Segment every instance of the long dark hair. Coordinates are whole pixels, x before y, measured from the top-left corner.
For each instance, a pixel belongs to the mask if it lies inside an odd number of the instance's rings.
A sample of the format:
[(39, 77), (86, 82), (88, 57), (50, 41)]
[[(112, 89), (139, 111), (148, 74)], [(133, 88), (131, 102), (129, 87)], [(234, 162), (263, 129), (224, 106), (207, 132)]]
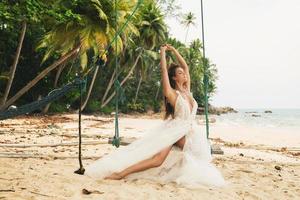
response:
[[(170, 84), (173, 89), (175, 89), (176, 83), (176, 82), (173, 78), (176, 74), (176, 69), (180, 67), (181, 66), (175, 63), (173, 63), (171, 64), (170, 65), (168, 69), (168, 75)], [(165, 120), (169, 118), (170, 114), (171, 115), (173, 119), (174, 117), (174, 107), (168, 102), (166, 97), (164, 95), (165, 112), (164, 120), (165, 118)]]

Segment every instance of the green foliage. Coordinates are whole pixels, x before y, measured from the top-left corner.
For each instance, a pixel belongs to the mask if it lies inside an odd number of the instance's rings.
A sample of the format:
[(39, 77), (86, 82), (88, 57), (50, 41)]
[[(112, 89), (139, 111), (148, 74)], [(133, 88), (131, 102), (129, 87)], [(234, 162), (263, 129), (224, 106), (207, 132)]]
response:
[[(92, 67), (97, 59), (112, 40), (116, 32), (116, 24), (119, 29), (123, 25), (138, 1), (119, 0), (117, 7), (118, 23), (114, 22), (116, 18), (114, 1), (108, 0), (50, 0), (46, 1), (34, 0), (2, 0), (0, 4), (0, 95), (5, 88), (7, 77), (18, 43), (19, 31), (25, 19), (28, 25), (17, 69), (10, 95), (14, 94), (37, 75), (40, 71), (51, 64), (61, 56), (67, 53), (75, 47), (82, 45), (79, 53), (66, 63), (58, 80), (58, 88), (74, 79), (77, 72), (85, 73)], [(100, 69), (89, 101), (85, 110), (87, 112), (100, 112), (108, 114), (115, 111), (114, 97), (105, 107), (101, 108), (101, 101), (116, 66), (115, 59), (117, 55), (120, 65), (118, 78), (120, 82), (127, 76), (132, 66), (137, 62), (136, 66), (126, 82), (122, 87), (126, 98), (124, 103), (119, 106), (121, 112), (143, 112), (151, 110), (159, 113), (163, 100), (162, 89), (159, 84), (161, 80), (160, 59), (158, 51), (161, 44), (168, 42), (178, 49), (189, 65), (191, 78), (192, 92), (200, 107), (204, 105), (204, 87), (203, 80), (205, 69), (208, 77), (208, 95), (209, 99), (216, 91), (217, 67), (208, 59), (206, 69), (203, 62), (202, 53), (202, 44), (200, 40), (195, 40), (188, 46), (168, 36), (168, 32), (165, 20), (166, 10), (172, 14), (172, 10), (177, 9), (176, 5), (172, 7), (173, 0), (163, 0), (159, 1), (145, 0), (143, 4), (123, 32), (117, 39), (118, 46), (113, 45), (106, 53), (107, 61), (104, 67)], [(16, 103), (23, 104), (35, 101), (39, 95), (45, 96), (53, 87), (57, 70), (49, 74)], [(79, 90), (74, 90), (61, 100), (53, 103), (50, 108), (50, 112), (63, 112), (68, 110), (68, 104), (74, 109), (78, 109), (79, 101)], [(168, 63), (177, 61), (174, 56), (167, 52), (168, 58)], [(114, 91), (113, 85), (108, 92), (108, 98)], [(89, 84), (92, 77), (88, 75), (87, 79)], [(193, 20), (193, 16), (189, 16), (190, 24)], [(141, 79), (141, 84), (138, 92), (137, 87)], [(140, 59), (136, 60), (141, 51), (142, 53)], [(83, 100), (86, 95), (86, 90), (83, 95)], [(137, 95), (136, 103), (133, 102)]]
[(70, 92), (66, 94), (66, 101), (71, 103), (77, 101), (75, 100), (79, 99), (80, 95), (80, 91), (75, 89)]
[[(0, 76), (5, 76), (8, 72), (12, 64), (17, 47), (20, 33), (23, 21), (27, 22), (27, 28), (15, 76), (10, 94), (13, 95), (36, 76), (46, 66), (41, 66), (41, 60), (43, 52), (35, 52), (34, 48), (38, 41), (46, 32), (52, 28), (51, 25), (47, 19), (48, 18), (47, 14), (51, 9), (53, 0), (46, 1), (32, 0), (4, 0), (0, 2)], [(39, 95), (45, 96), (49, 92), (53, 85), (53, 81), (51, 74), (41, 81), (28, 93), (23, 96), (18, 102), (28, 102), (35, 101)], [(0, 90), (4, 91), (7, 81), (2, 79), (0, 81)], [(49, 60), (48, 64), (52, 63), (57, 57), (53, 54), (53, 59)]]
[(101, 107), (100, 112), (101, 112), (105, 114), (111, 114), (112, 112), (116, 112), (115, 111), (114, 107), (110, 106), (107, 106), (102, 108)]
[(49, 110), (50, 112), (54, 113), (58, 113), (67, 112), (68, 110), (68, 108), (66, 104), (62, 104), (58, 102), (53, 102), (50, 107)]
[(128, 109), (132, 111), (141, 112), (141, 113), (145, 111), (144, 105), (141, 103), (128, 103), (127, 105)]
[(153, 106), (153, 111), (157, 113), (158, 112), (160, 112), (161, 106), (159, 101), (153, 101), (152, 108)]
[(89, 101), (85, 110), (87, 112), (96, 112), (101, 111), (101, 103), (99, 101), (95, 100), (90, 100), (92, 101)]
[[(118, 27), (120, 28), (124, 23), (128, 15), (131, 14), (131, 11), (135, 4), (135, 1), (118, 1), (117, 10), (118, 19), (116, 25), (115, 20), (116, 18), (114, 1), (108, 0), (81, 0), (73, 1), (61, 0), (56, 3), (53, 9), (53, 16), (57, 22), (53, 26), (51, 31), (44, 36), (37, 48), (40, 49), (46, 49), (46, 53), (43, 60), (47, 60), (52, 55), (56, 52), (63, 55), (75, 48), (79, 46), (81, 47), (79, 52), (78, 52), (81, 63), (82, 71), (86, 71), (87, 62), (87, 51), (93, 51), (94, 58), (103, 55), (106, 45), (112, 41)], [(139, 34), (136, 28), (130, 21), (124, 30), (121, 37), (119, 36), (116, 38), (117, 42), (117, 48), (114, 44), (112, 47), (117, 54), (121, 52), (123, 47), (123, 42), (122, 37), (124, 38), (131, 34)], [(57, 19), (57, 13), (64, 13), (64, 15), (59, 15)]]
[(139, 43), (143, 48), (151, 50), (160, 45), (165, 41), (166, 37), (166, 31), (167, 29), (164, 21), (164, 17), (157, 4), (152, 2), (149, 2), (144, 4), (140, 11), (138, 26), (140, 31), (140, 38), (138, 39)]

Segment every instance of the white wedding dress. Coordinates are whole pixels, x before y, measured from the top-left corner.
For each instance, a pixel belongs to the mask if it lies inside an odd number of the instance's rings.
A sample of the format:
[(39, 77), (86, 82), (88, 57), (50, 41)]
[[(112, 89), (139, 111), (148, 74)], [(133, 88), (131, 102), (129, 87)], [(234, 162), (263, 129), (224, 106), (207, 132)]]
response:
[(193, 97), (193, 101), (192, 112), (190, 108), (188, 101), (181, 96), (180, 92), (176, 90), (177, 96), (175, 104), (174, 114), (175, 118), (166, 120), (152, 129), (147, 131), (143, 137), (126, 146), (122, 146), (111, 153), (90, 164), (86, 168), (85, 175), (97, 179), (101, 179), (115, 172), (119, 172), (132, 165), (151, 157), (166, 147), (173, 145), (177, 141), (184, 136), (186, 141), (183, 150), (174, 146), (161, 166), (136, 173), (128, 175), (125, 179), (150, 179), (156, 181), (165, 183), (170, 182), (175, 182), (183, 186), (190, 188), (196, 188), (204, 186), (224, 186), (225, 182), (221, 174), (211, 162), (212, 158), (209, 143), (206, 137), (206, 134), (196, 122), (195, 118), (198, 105)]

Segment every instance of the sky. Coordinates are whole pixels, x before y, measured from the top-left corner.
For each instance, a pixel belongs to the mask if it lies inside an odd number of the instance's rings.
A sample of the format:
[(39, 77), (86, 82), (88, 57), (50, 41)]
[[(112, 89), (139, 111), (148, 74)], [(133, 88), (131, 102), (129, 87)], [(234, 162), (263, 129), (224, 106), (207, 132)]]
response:
[[(246, 108), (300, 108), (300, 11), (300, 0), (203, 0), (204, 6), (204, 20), (206, 56), (217, 66), (218, 72), (217, 89), (216, 93), (212, 98), (210, 103), (214, 106), (229, 106), (237, 109)], [(188, 36), (188, 42), (197, 38), (201, 38), (201, 13), (200, 0), (176, 0), (181, 7), (181, 13), (193, 12), (196, 16), (196, 26), (190, 28)], [(184, 42), (186, 30), (176, 18), (168, 18), (167, 22), (172, 36)]]

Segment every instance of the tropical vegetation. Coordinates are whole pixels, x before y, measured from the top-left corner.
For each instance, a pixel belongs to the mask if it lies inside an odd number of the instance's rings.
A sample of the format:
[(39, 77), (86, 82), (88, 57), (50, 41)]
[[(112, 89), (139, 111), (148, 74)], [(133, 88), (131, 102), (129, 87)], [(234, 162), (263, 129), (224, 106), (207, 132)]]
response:
[[(119, 108), (124, 113), (135, 111), (144, 112), (151, 110), (158, 112), (163, 108), (163, 100), (160, 82), (161, 81), (158, 50), (161, 45), (167, 42), (175, 46), (186, 59), (190, 68), (192, 83), (192, 92), (200, 107), (204, 105), (204, 87), (203, 83), (204, 69), (202, 54), (202, 42), (197, 39), (188, 44), (181, 42), (174, 38), (170, 37), (169, 29), (166, 23), (166, 17), (172, 15), (176, 16), (177, 6), (172, 6), (175, 0), (146, 0), (142, 1), (132, 0), (50, 0), (46, 1), (34, 0), (1, 0), (0, 5), (0, 110), (4, 110), (11, 105), (21, 106), (39, 99), (47, 95), (52, 90), (63, 86), (79, 76), (87, 82), (84, 88), (82, 108), (84, 112), (99, 112), (108, 113), (113, 112), (115, 107), (116, 89), (115, 84), (117, 80), (124, 94), (124, 98)], [(79, 103), (79, 90), (74, 90), (63, 98), (48, 105), (40, 111), (45, 112), (61, 112), (78, 109)], [(208, 96), (212, 97), (216, 90), (217, 68), (211, 61), (207, 60), (209, 82), (208, 89)], [(191, 12), (182, 19), (182, 25), (186, 30), (186, 38), (190, 27), (194, 22), (194, 16)], [(173, 56), (168, 54), (168, 62), (177, 62)], [(137, 3), (141, 3), (135, 13), (131, 15)], [(115, 37), (125, 23), (127, 23), (119, 36)]]

